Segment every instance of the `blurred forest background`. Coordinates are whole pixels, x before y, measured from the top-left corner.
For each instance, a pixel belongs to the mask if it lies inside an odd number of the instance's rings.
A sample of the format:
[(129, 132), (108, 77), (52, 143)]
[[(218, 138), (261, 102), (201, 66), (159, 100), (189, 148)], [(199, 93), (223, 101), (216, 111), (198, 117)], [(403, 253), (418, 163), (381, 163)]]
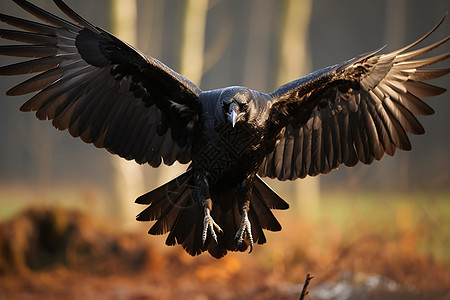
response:
[[(280, 85), (317, 69), (332, 65), (387, 44), (384, 52), (395, 50), (418, 39), (436, 24), (450, 8), (449, 0), (386, 0), (382, 1), (330, 0), (115, 0), (66, 0), (67, 4), (92, 23), (116, 34), (145, 53), (154, 57), (191, 80), (204, 90), (242, 84), (252, 89), (270, 92)], [(323, 259), (323, 248), (339, 249), (369, 235), (386, 238), (382, 245), (399, 246), (386, 251), (414, 252), (412, 262), (423, 263), (423, 257), (445, 265), (444, 270), (450, 272), (450, 223), (450, 94), (424, 100), (435, 109), (436, 114), (430, 117), (418, 117), (427, 132), (424, 136), (410, 136), (413, 152), (398, 151), (393, 159), (388, 156), (370, 166), (360, 165), (350, 169), (343, 167), (327, 175), (301, 181), (280, 183), (268, 179), (269, 184), (291, 204), (291, 212), (278, 212), (284, 231), (270, 236), (264, 254), (270, 253), (268, 262), (284, 280), (300, 282), (298, 275), (308, 269), (304, 266), (292, 273), (285, 270), (291, 264), (301, 264), (314, 252), (318, 257), (312, 269), (341, 271), (333, 259)], [(8, 220), (29, 206), (56, 205), (88, 212), (106, 220), (117, 228), (136, 229), (145, 237), (146, 227), (137, 227), (134, 217), (140, 208), (132, 202), (139, 195), (158, 186), (181, 172), (186, 166), (161, 167), (157, 169), (125, 162), (54, 129), (49, 122), (38, 122), (31, 113), (19, 113), (18, 109), (27, 97), (12, 98), (4, 96), (5, 91), (19, 82), (18, 78), (2, 77), (0, 83), (0, 220)], [(11, 1), (0, 1), (0, 12), (17, 16), (31, 18)], [(427, 40), (426, 45), (449, 35), (450, 20), (446, 20), (441, 28)], [(61, 16), (51, 0), (33, 0), (34, 4)], [(446, 88), (450, 88), (450, 76), (432, 82)], [(434, 290), (446, 287), (447, 279), (432, 286)], [(0, 57), (0, 66), (17, 60)], [(441, 54), (450, 50), (448, 43), (435, 53)], [(294, 251), (289, 254), (283, 245), (287, 240)], [(383, 272), (375, 268), (363, 268), (365, 272)], [(358, 264), (344, 267), (359, 271)], [(360, 255), (374, 258), (369, 254), (363, 251)], [(414, 281), (407, 284), (423, 287)], [(155, 243), (163, 244), (163, 240), (157, 238)]]

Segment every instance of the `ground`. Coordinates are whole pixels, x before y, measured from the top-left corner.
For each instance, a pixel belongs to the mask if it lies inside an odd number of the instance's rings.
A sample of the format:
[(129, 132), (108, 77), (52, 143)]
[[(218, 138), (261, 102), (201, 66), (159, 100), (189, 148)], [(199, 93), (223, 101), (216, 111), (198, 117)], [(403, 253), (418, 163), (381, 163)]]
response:
[[(324, 202), (321, 217), (314, 220), (296, 217), (295, 206), (292, 212), (276, 213), (284, 229), (280, 233), (267, 233), (268, 244), (255, 247), (253, 253), (231, 253), (219, 261), (205, 254), (195, 257), (188, 256), (179, 246), (169, 247), (164, 245), (164, 237), (155, 237), (144, 234), (150, 224), (144, 223), (132, 232), (122, 232), (108, 226), (108, 221), (81, 210), (51, 205), (25, 209), (4, 220), (0, 227), (0, 299), (243, 299), (298, 299), (306, 274), (310, 273), (314, 276), (310, 285), (310, 298), (314, 300), (341, 299), (450, 299), (450, 272), (448, 220), (448, 195), (437, 196), (424, 210), (421, 198), (392, 201), (391, 210), (381, 209), (380, 213), (369, 198), (358, 202), (339, 200), (340, 206), (333, 204), (339, 195), (334, 195), (333, 203)], [(334, 218), (328, 217), (333, 212)]]

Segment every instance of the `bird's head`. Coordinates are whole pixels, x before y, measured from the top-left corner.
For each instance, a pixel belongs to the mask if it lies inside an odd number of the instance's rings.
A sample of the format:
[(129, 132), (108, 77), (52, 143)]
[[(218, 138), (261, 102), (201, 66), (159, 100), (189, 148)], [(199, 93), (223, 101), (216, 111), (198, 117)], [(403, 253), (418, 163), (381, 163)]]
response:
[(252, 95), (249, 89), (239, 87), (231, 87), (227, 88), (221, 93), (220, 100), (221, 107), (226, 118), (232, 124), (233, 128), (239, 121), (248, 120), (249, 112), (252, 100)]

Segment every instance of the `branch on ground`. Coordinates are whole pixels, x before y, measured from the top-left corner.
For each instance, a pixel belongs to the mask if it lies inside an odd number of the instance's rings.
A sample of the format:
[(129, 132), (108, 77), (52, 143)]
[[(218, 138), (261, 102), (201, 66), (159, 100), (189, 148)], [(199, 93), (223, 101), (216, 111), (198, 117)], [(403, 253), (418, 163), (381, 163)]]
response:
[[(303, 288), (301, 292), (299, 300), (304, 300), (305, 298), (305, 296), (309, 295), (309, 292), (308, 287), (312, 278), (315, 278), (308, 273), (306, 276), (305, 282), (303, 286)], [(310, 296), (309, 299), (311, 299)]]

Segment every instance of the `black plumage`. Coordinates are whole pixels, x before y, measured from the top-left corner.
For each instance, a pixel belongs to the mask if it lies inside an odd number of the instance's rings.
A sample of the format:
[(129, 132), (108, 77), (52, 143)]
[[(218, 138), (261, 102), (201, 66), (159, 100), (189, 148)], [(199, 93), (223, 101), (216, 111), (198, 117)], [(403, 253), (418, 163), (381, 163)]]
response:
[(24, 0), (12, 0), (46, 25), (2, 14), (0, 20), (20, 30), (0, 29), (0, 38), (27, 44), (0, 46), (0, 55), (27, 57), (31, 60), (0, 67), (0, 75), (36, 74), (5, 92), (11, 96), (38, 92), (21, 106), (21, 111), (34, 111), (39, 120), (51, 119), (55, 127), (96, 146), (127, 159), (157, 167), (162, 163), (170, 165), (177, 161), (189, 165), (186, 172), (162, 186), (138, 198), (136, 202), (147, 206), (136, 218), (141, 221), (155, 221), (149, 234), (168, 234), (166, 245), (181, 244), (192, 256), (208, 250), (214, 257), (221, 257), (229, 251), (241, 251), (266, 242), (263, 230), (280, 231), (281, 226), (272, 213), (271, 209), (287, 209), (289, 205), (261, 180), (261, 176), (289, 180), (327, 173), (341, 165), (353, 166), (360, 161), (368, 165), (386, 154), (394, 156), (396, 149), (411, 150), (408, 134), (424, 134), (424, 129), (415, 116), (433, 114), (434, 110), (419, 98), (442, 94), (445, 89), (422, 82), (447, 75), (450, 69), (420, 69), (448, 59), (450, 53), (424, 58), (418, 58), (447, 42), (449, 37), (431, 45), (415, 50), (409, 50), (428, 37), (442, 22), (413, 44), (392, 53), (380, 54), (381, 49), (320, 70), (286, 84), (271, 93), (263, 93), (243, 87), (230, 87), (205, 92), (154, 58), (143, 54), (104, 30), (89, 23), (60, 0), (53, 1), (74, 23), (49, 13)]

